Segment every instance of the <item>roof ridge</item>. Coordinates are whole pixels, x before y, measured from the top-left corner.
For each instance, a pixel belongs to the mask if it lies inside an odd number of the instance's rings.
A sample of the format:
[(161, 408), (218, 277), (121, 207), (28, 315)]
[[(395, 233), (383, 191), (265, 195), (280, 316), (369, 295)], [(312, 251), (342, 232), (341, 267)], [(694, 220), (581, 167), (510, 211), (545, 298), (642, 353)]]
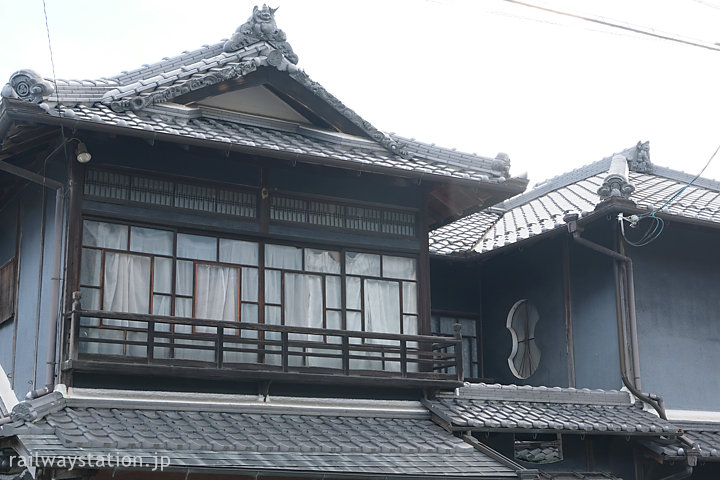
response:
[[(165, 57), (159, 61), (151, 64), (145, 64), (132, 70), (127, 71), (123, 71), (116, 75), (103, 78), (116, 81), (121, 84), (138, 81), (139, 79), (152, 77), (162, 71), (166, 71), (166, 67), (174, 68), (181, 64), (185, 64), (188, 60), (198, 58), (206, 58), (205, 55), (210, 51), (215, 52), (211, 55), (214, 56), (222, 52), (224, 43), (228, 39), (223, 39), (215, 44), (206, 44), (197, 49), (190, 51), (185, 51), (173, 57)], [(141, 72), (144, 75), (138, 76)], [(204, 54), (200, 57), (200, 53)], [(165, 67), (162, 69), (158, 67)]]
[(657, 175), (673, 180), (687, 184), (695, 178), (693, 182), (693, 186), (697, 186), (713, 190), (720, 191), (720, 181), (699, 176), (695, 179), (696, 175), (662, 166), (653, 165), (651, 173)]
[(606, 172), (609, 167), (612, 157), (607, 157), (602, 159), (580, 167), (560, 175), (551, 178), (535, 185), (533, 189), (516, 196), (487, 209), (496, 213), (505, 213), (513, 209), (554, 191), (568, 186), (584, 179)]

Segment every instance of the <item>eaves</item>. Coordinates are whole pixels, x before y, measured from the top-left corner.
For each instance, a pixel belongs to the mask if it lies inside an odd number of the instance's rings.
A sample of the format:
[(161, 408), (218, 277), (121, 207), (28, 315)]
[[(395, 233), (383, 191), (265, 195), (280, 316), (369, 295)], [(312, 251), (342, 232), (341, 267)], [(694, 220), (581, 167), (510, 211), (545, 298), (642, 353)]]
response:
[(511, 178), (503, 182), (493, 183), (442, 175), (375, 165), (367, 165), (310, 154), (302, 154), (286, 151), (265, 149), (258, 147), (170, 134), (137, 129), (132, 129), (73, 118), (52, 116), (35, 104), (14, 100), (3, 99), (3, 110), (9, 122), (18, 121), (26, 121), (63, 127), (73, 130), (83, 130), (139, 138), (151, 141), (159, 141), (211, 149), (226, 152), (233, 152), (270, 157), (282, 160), (335, 167), (370, 173), (375, 173), (413, 179), (420, 183), (424, 182), (443, 183), (472, 188), (505, 197), (519, 193), (525, 189), (527, 180), (520, 178)]

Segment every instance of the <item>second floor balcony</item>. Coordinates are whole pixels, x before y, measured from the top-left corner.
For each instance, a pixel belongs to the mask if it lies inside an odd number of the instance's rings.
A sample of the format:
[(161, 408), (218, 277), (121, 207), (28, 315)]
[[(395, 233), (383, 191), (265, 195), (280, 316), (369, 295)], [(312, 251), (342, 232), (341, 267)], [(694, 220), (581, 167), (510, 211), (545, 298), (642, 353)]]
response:
[(462, 340), (459, 333), (454, 337), (398, 334), (223, 321), (82, 309), (77, 300), (72, 311), (65, 318), (64, 368), (68, 372), (80, 372), (152, 376), (312, 383), (342, 385), (370, 385), (415, 388), (454, 388), (462, 383)]

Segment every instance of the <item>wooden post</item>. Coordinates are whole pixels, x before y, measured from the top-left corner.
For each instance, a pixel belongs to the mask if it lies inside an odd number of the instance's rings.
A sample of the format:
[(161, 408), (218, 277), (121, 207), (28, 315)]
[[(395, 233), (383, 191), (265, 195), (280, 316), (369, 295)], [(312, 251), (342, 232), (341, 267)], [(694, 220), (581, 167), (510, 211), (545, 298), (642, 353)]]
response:
[(70, 349), (70, 358), (77, 361), (79, 349), (79, 338), (80, 316), (79, 312), (81, 309), (81, 299), (82, 295), (80, 291), (76, 291), (72, 293), (72, 307), (71, 314), (70, 337), (69, 347)]
[(454, 328), (454, 336), (456, 340), (460, 340), (455, 344), (454, 350), (455, 356), (457, 379), (459, 381), (464, 381), (463, 363), (462, 346), (462, 336), (461, 332), (462, 326), (460, 323), (456, 323), (453, 328)]
[(403, 378), (407, 377), (407, 343), (404, 339), (400, 341), (400, 355), (401, 371), (401, 375)]

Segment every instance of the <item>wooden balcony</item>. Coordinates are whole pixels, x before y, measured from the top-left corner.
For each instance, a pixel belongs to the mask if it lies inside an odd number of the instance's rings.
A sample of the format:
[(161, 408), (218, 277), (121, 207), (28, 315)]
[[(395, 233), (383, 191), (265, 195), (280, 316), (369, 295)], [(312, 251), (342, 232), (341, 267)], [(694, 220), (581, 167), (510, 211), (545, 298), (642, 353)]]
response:
[(66, 315), (63, 369), (67, 372), (82, 372), (195, 378), (314, 383), (341, 385), (382, 385), (404, 388), (455, 388), (463, 383), (461, 337), (449, 337), (362, 332), (223, 321), (102, 311), (83, 310), (79, 308)]

